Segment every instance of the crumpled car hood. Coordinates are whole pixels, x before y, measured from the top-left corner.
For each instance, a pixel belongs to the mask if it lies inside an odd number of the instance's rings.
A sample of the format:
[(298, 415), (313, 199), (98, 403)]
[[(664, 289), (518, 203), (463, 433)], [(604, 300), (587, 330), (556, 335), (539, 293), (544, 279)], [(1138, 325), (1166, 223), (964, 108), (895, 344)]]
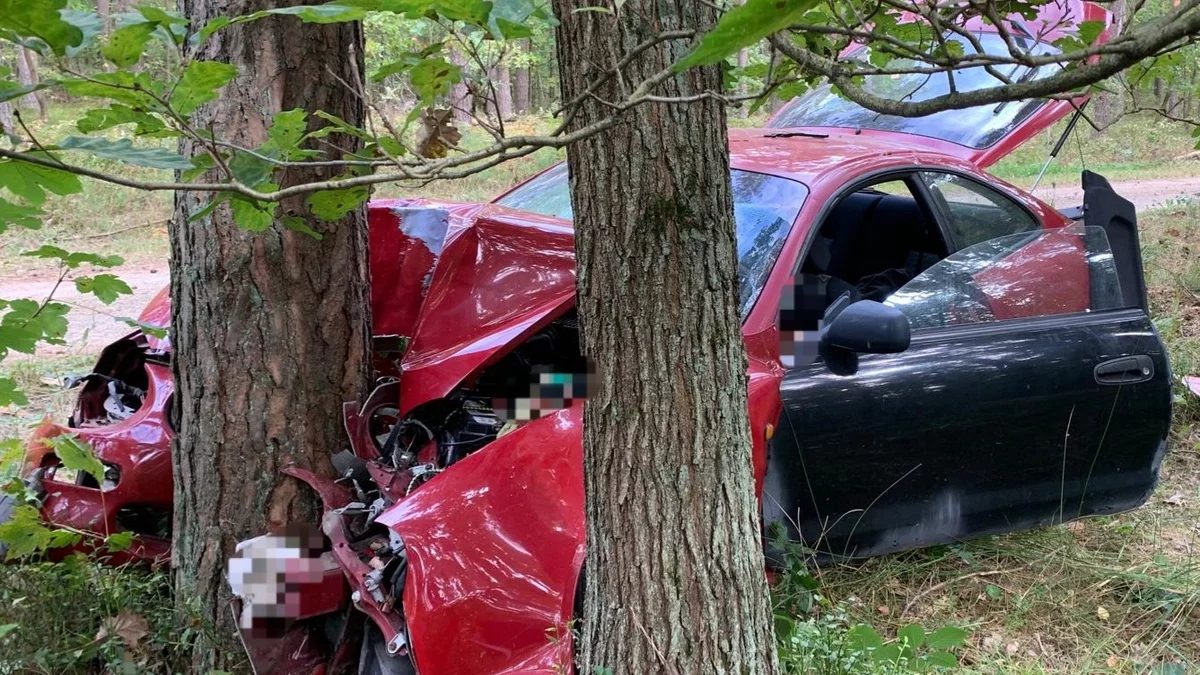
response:
[[(474, 208), (415, 202), (392, 202), (372, 208), (391, 208), (398, 216), (398, 226), (407, 235), (415, 229), (409, 224), (422, 218), (416, 206), (447, 208), (449, 217), (444, 243), (432, 247), (436, 258), (426, 282), (415, 274), (422, 266), (414, 265), (397, 292), (421, 299), (411, 331), (411, 340), (402, 362), (401, 415), (424, 402), (445, 396), (469, 376), (501, 355), (505, 347), (524, 339), (574, 304), (575, 274), (573, 229), (569, 221), (491, 205)], [(373, 274), (387, 265), (373, 261)], [(377, 299), (372, 303), (378, 307), (388, 303)], [(420, 234), (426, 235), (429, 229), (422, 224)]]

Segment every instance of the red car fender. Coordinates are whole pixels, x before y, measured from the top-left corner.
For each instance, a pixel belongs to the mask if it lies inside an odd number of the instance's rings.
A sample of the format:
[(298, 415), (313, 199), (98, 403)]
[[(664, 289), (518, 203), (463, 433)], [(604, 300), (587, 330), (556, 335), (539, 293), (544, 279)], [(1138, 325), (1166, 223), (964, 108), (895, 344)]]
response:
[(380, 516), (377, 521), (401, 535), (409, 555), (409, 570), (403, 598), (412, 652), (421, 675), (492, 675), (517, 672), (568, 673), (572, 662), (572, 641), (569, 635), (576, 586), (585, 555), (584, 488), (582, 470), (582, 406), (574, 406), (527, 424), (491, 443), (486, 449), (464, 459)]

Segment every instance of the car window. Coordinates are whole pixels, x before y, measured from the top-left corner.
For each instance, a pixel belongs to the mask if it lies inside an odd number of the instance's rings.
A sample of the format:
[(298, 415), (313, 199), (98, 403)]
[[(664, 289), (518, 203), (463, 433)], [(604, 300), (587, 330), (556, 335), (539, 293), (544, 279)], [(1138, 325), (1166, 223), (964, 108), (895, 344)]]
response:
[(1102, 228), (1073, 226), (994, 238), (959, 251), (936, 264), (903, 286), (885, 302), (903, 311), (914, 330), (1113, 309), (1121, 307), (1121, 293), (1111, 249)]
[(961, 249), (1003, 236), (1040, 230), (1042, 226), (1029, 212), (1006, 196), (973, 180), (957, 175), (945, 173), (921, 172), (921, 176), (947, 220), (946, 225), (955, 249)]
[[(785, 178), (747, 171), (733, 170), (731, 174), (739, 267), (739, 305), (743, 318), (749, 313), (760, 293), (808, 193), (803, 184)], [(567, 165), (563, 162), (497, 200), (498, 205), (566, 219), (573, 219), (569, 193)]]
[[(1045, 104), (1044, 100), (1029, 100), (1007, 103), (982, 105), (959, 110), (949, 110), (918, 117), (903, 117), (877, 113), (861, 106), (840, 95), (828, 84), (822, 84), (790, 103), (769, 125), (773, 128), (829, 126), (903, 132), (935, 138), (978, 149), (993, 145)], [(973, 66), (935, 74), (916, 72), (909, 74), (870, 75), (863, 77), (863, 88), (871, 94), (893, 100), (923, 101), (956, 91), (963, 92), (993, 87), (1007, 82), (1022, 82), (1044, 78), (1060, 70), (1060, 66), (1053, 64), (1031, 69), (1021, 65), (1007, 65), (998, 69)], [(981, 33), (976, 36), (983, 53), (1005, 55), (1010, 53), (1002, 37), (994, 33)], [(968, 54), (980, 52), (966, 37), (948, 32), (943, 39)], [(915, 72), (924, 64), (910, 58), (894, 57), (888, 65), (894, 69), (913, 68)], [(1055, 54), (1059, 49), (1044, 43), (1024, 45), (1034, 54)], [(864, 47), (855, 51), (849, 58), (867, 63), (871, 55), (871, 48)]]

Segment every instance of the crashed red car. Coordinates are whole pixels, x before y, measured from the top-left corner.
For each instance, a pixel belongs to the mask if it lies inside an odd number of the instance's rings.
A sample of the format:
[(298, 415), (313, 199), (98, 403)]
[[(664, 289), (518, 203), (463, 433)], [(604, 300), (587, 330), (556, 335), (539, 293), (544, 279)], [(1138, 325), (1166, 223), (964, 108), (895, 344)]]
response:
[[(1024, 102), (956, 112), (968, 125), (870, 115), (818, 89), (779, 112), (766, 129), (733, 131), (730, 141), (743, 329), (748, 357), (753, 464), (765, 531), (780, 527), (826, 557), (864, 556), (1135, 508), (1152, 492), (1166, 448), (1172, 382), (1164, 349), (1148, 315), (1134, 210), (1102, 177), (1084, 172), (1085, 209), (1065, 214), (982, 170), (1072, 109), (1061, 102)], [(360, 672), (474, 675), (562, 671), (571, 665), (570, 627), (585, 548), (580, 403), (566, 395), (563, 409), (521, 417), (510, 403), (544, 394), (546, 384), (585, 373), (574, 310), (575, 270), (567, 169), (560, 164), (483, 206), (380, 201), (370, 205), (372, 302), (381, 373), (399, 375), (344, 411), (350, 450), (332, 458), (341, 478), (333, 482), (296, 469), (288, 472), (312, 486), (327, 506), (318, 540), (277, 536), (245, 541), (230, 578), (243, 600), (242, 618), (257, 673), (334, 671), (358, 662)], [(46, 424), (30, 446), (29, 467), (50, 519), (79, 527), (134, 531), (139, 543), (128, 555), (150, 559), (168, 552), (170, 499), (168, 342), (136, 333), (105, 351), (68, 426)], [(53, 455), (36, 438), (71, 431), (90, 441), (114, 475), (102, 486), (59, 481)], [(159, 297), (142, 320), (166, 326), (165, 297)], [(395, 335), (409, 339), (396, 363)], [(302, 561), (279, 572), (270, 560)]]

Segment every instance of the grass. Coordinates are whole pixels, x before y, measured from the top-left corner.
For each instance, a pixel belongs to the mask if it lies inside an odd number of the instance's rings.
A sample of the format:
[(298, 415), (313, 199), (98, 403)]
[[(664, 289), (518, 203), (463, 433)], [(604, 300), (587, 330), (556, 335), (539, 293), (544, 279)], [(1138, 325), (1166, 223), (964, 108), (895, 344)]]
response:
[[(1076, 185), (1080, 171), (1086, 168), (1104, 175), (1112, 181), (1200, 176), (1200, 159), (1176, 160), (1195, 149), (1197, 139), (1190, 136), (1191, 129), (1184, 125), (1170, 122), (1152, 114), (1144, 113), (1123, 118), (1101, 133), (1095, 132), (1081, 120), (1056, 159), (1049, 167), (1043, 180), (1043, 184), (1066, 181)], [(1046, 162), (1067, 123), (1064, 119), (1013, 152), (990, 169), (996, 176), (1023, 187), (1029, 187)]]

